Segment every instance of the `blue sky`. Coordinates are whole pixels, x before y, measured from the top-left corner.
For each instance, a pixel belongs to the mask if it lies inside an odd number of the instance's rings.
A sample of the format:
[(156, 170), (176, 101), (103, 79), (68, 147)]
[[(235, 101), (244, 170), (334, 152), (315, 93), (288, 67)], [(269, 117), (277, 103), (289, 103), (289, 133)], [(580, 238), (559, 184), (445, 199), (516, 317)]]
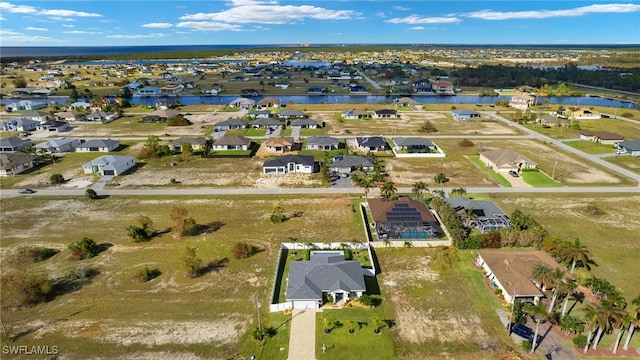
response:
[(24, 1), (0, 1), (0, 46), (88, 46), (137, 45), (217, 45), (240, 44), (340, 44), (383, 43), (416, 44), (611, 44), (640, 44), (640, 1), (625, 2), (520, 0), (484, 1), (429, 0), (409, 1), (343, 1), (213, 0), (134, 0)]

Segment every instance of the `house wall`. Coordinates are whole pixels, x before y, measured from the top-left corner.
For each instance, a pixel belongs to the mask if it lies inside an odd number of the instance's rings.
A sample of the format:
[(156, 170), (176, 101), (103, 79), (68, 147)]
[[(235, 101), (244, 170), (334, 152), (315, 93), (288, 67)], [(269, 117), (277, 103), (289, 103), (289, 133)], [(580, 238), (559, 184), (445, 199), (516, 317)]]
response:
[(13, 169), (9, 169), (3, 170), (5, 169), (0, 169), (0, 176), (4, 177), (8, 176), (12, 176), (16, 174), (22, 173), (24, 171), (33, 167), (33, 162), (26, 162), (28, 163), (20, 164), (14, 164), (15, 168)]

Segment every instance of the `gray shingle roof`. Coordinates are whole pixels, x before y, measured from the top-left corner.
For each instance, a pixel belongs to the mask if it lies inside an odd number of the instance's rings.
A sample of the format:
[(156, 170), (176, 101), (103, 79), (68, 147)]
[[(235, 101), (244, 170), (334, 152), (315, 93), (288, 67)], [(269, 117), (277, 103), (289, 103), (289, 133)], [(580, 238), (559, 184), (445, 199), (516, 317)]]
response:
[(435, 145), (430, 141), (426, 139), (418, 137), (396, 137), (398, 138), (393, 138), (393, 142), (398, 146), (421, 146), (430, 147)]
[(361, 268), (361, 264), (357, 261), (344, 260), (344, 255), (325, 256), (319, 255), (312, 255), (310, 261), (296, 261), (291, 263), (290, 267), (286, 293), (287, 300), (322, 300), (322, 296), (323, 292), (329, 292), (337, 290), (350, 291), (366, 291), (366, 288)]
[(318, 145), (321, 146), (338, 146), (339, 142), (340, 141), (336, 138), (331, 137), (327, 136), (312, 136), (307, 139), (307, 145), (312, 144)]
[(234, 118), (232, 118), (216, 123), (215, 126), (248, 126), (248, 122), (245, 120)]
[(313, 166), (315, 162), (314, 157), (309, 155), (288, 155), (284, 156), (281, 156), (274, 159), (265, 161), (262, 167), (278, 167), (285, 166), (290, 163), (303, 164), (301, 165)]
[(362, 165), (362, 167), (373, 167), (374, 165), (373, 161), (371, 158), (363, 156), (343, 155), (334, 158), (329, 164), (330, 167), (354, 167), (358, 165)]

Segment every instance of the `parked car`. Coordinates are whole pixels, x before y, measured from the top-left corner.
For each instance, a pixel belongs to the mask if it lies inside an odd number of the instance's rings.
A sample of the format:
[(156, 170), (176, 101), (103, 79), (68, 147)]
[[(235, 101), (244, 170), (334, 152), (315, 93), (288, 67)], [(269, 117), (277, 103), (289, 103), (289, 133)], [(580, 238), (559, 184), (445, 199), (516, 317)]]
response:
[(23, 188), (18, 191), (21, 194), (31, 194), (35, 193), (35, 190), (30, 189), (26, 188)]
[(512, 170), (510, 170), (509, 173), (512, 177), (519, 177), (518, 173), (516, 171)]

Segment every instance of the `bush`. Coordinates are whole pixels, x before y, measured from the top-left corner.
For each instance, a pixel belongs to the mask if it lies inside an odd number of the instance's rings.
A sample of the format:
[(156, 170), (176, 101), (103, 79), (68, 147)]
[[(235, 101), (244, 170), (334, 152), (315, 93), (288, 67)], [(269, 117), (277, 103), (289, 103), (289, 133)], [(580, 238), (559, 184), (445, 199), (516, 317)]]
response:
[(502, 289), (498, 288), (497, 287), (494, 291), (494, 294), (499, 296), (502, 295)]
[(239, 242), (237, 242), (234, 246), (232, 250), (232, 256), (236, 259), (245, 259), (252, 255), (252, 251), (251, 246), (245, 243)]
[(585, 206), (584, 210), (585, 214), (595, 216), (605, 215), (605, 211), (601, 209), (598, 205), (593, 203), (590, 203)]
[(34, 263), (38, 262), (43, 261), (57, 254), (59, 251), (54, 249), (42, 247), (31, 247), (29, 248), (20, 248), (17, 255), (19, 263)]
[(159, 276), (161, 273), (158, 269), (154, 268), (152, 269), (148, 267), (139, 270), (133, 278), (133, 280), (140, 282), (147, 282)]
[(621, 117), (629, 118), (633, 118), (633, 113), (629, 112), (623, 112), (621, 115)]
[(52, 174), (49, 179), (49, 182), (54, 185), (61, 184), (65, 182), (64, 176), (58, 173), (54, 173), (56, 174)]
[(461, 140), (458, 144), (459, 146), (464, 147), (473, 147), (475, 144), (471, 141), (470, 140), (465, 138), (466, 139)]
[(525, 351), (530, 351), (532, 347), (532, 343), (528, 340), (522, 340), (521, 344), (521, 348)]
[(98, 199), (98, 196), (95, 190), (91, 189), (87, 189), (85, 192), (85, 196), (90, 199), (93, 200)]
[(78, 260), (88, 259), (94, 257), (98, 254), (98, 246), (95, 241), (87, 237), (83, 237), (80, 241), (72, 243), (68, 247), (72, 254), (71, 258)]
[(435, 126), (431, 121), (427, 120), (420, 126), (419, 130), (420, 132), (429, 133), (433, 133), (438, 131)]
[(357, 300), (361, 303), (366, 306), (373, 306), (374, 302), (374, 300), (371, 296), (367, 294), (364, 294)]
[(579, 348), (583, 348), (586, 346), (587, 342), (587, 338), (584, 334), (580, 334), (573, 338), (572, 342), (575, 347)]

